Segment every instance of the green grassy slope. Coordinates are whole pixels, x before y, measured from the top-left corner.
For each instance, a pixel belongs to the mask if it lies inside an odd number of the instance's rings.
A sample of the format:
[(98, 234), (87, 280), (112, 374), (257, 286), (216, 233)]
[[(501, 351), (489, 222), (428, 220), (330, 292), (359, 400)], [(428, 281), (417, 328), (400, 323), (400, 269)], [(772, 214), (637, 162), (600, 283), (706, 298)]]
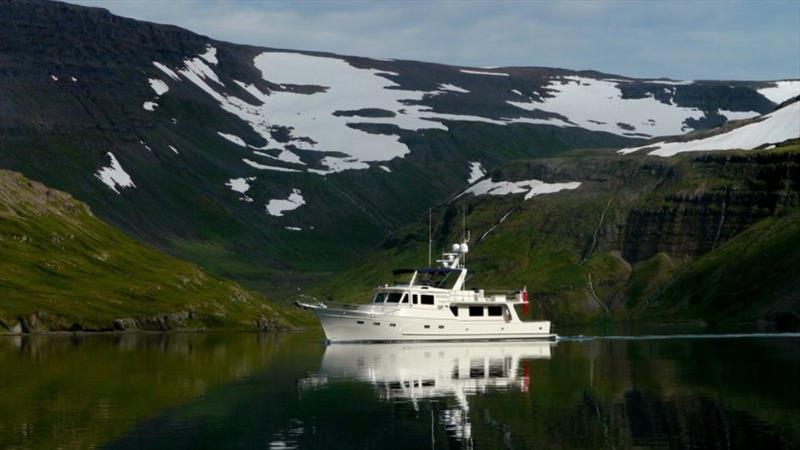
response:
[(760, 221), (720, 247), (700, 258), (675, 276), (664, 290), (651, 301), (652, 308), (679, 317), (702, 317), (708, 321), (749, 320), (762, 317), (779, 322), (794, 322), (794, 327), (800, 314), (800, 232), (800, 211), (795, 211), (780, 217), (771, 217)]
[(60, 330), (77, 329), (97, 330), (139, 328), (161, 330), (179, 328), (268, 328), (286, 325), (282, 315), (267, 303), (264, 298), (243, 289), (235, 283), (208, 275), (195, 266), (146, 248), (94, 217), (87, 206), (66, 194), (28, 180), (18, 173), (0, 170), (0, 329)]

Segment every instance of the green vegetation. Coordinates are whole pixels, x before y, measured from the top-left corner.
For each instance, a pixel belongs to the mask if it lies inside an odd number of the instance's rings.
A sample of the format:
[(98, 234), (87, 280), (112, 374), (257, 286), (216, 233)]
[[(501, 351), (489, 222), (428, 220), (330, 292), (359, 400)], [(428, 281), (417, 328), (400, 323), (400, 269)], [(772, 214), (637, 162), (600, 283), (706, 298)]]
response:
[(711, 322), (723, 321), (748, 320), (758, 316), (779, 321), (787, 320), (796, 322), (800, 312), (800, 210), (782, 216), (767, 218), (746, 230), (722, 246), (700, 258), (675, 277), (664, 291), (653, 300), (654, 307), (674, 311), (679, 317), (701, 317)]
[(63, 193), (33, 182), (14, 172), (0, 171), (0, 284), (2, 291), (0, 302), (0, 329), (24, 331), (73, 330), (103, 330), (137, 328), (164, 330), (178, 328), (274, 328), (287, 326), (284, 315), (269, 305), (263, 297), (247, 291), (236, 284), (207, 274), (195, 266), (149, 249), (95, 218), (86, 205)]

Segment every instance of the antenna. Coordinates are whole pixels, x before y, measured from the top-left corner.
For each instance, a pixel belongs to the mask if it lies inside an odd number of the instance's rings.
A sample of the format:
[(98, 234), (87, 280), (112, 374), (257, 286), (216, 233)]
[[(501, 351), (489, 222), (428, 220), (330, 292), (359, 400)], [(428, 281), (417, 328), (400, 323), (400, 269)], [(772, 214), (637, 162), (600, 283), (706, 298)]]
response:
[(466, 204), (462, 204), (462, 242), (464, 242), (466, 238)]
[(429, 224), (428, 249), (428, 267), (432, 267), (432, 220), (431, 209), (429, 206), (429, 221), (428, 226)]

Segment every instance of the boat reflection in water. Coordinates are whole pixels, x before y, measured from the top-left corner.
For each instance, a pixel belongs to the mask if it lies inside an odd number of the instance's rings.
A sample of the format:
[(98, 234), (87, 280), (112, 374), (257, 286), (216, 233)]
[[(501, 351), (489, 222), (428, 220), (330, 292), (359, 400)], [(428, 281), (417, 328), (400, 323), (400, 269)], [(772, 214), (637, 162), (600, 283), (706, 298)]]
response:
[(326, 347), (319, 374), (300, 381), (301, 388), (314, 388), (336, 379), (355, 379), (371, 383), (377, 390), (382, 399), (408, 401), (419, 411), (419, 401), (429, 399), (455, 398), (455, 405), (439, 411), (440, 421), (444, 424), (448, 436), (457, 440), (469, 442), (471, 438), (468, 397), (492, 390), (504, 390), (517, 389), (525, 393), (530, 389), (531, 381), (527, 361), (535, 359), (550, 359), (554, 342), (526, 342), (443, 343), (334, 344)]

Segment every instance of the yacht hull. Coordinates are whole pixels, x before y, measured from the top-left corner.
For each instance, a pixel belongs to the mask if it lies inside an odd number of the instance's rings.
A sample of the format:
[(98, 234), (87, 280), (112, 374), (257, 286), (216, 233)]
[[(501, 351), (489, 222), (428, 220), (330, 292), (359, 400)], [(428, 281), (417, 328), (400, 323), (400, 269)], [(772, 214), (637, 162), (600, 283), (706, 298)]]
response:
[(501, 319), (477, 319), (461, 320), (444, 317), (438, 317), (435, 313), (428, 317), (408, 316), (400, 314), (387, 314), (326, 308), (319, 308), (314, 311), (322, 326), (328, 341), (333, 343), (358, 342), (439, 341), (485, 341), (508, 340), (555, 340), (556, 335), (550, 333), (550, 321), (518, 322), (507, 322)]

